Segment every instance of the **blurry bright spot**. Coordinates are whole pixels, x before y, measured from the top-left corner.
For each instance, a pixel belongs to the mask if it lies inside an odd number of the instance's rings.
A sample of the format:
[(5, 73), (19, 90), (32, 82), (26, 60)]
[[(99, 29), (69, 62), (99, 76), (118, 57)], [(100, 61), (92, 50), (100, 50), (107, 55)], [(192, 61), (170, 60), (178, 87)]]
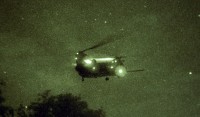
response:
[(87, 59), (83, 61), (87, 64), (92, 64), (92, 61), (88, 59)]
[(78, 55), (80, 53), (75, 53)]
[(104, 21), (104, 23), (107, 23), (107, 21)]
[(27, 107), (29, 106), (25, 106), (25, 109), (29, 108)]
[(197, 16), (200, 17), (200, 14)]
[(114, 60), (114, 58), (93, 58), (97, 61), (110, 61)]
[(77, 66), (77, 64), (76, 63), (72, 63), (72, 66)]
[(97, 68), (94, 67), (91, 69), (95, 70)]
[(77, 60), (77, 57), (75, 57), (75, 60)]
[(124, 77), (125, 76), (127, 72), (124, 66), (117, 66), (115, 70), (116, 75), (119, 77)]
[(113, 69), (113, 66), (112, 66), (109, 68)]
[(117, 60), (113, 61), (116, 62), (117, 62)]
[(192, 72), (189, 72), (189, 75), (192, 75)]
[(123, 28), (119, 29), (122, 31), (125, 29)]
[(124, 72), (123, 71), (121, 68), (119, 71), (120, 74)]

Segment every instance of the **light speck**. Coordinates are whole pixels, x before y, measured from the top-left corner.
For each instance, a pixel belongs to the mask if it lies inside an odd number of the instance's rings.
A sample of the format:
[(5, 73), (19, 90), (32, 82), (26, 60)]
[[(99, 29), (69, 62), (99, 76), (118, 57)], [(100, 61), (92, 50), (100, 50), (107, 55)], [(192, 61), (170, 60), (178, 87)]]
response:
[(25, 109), (29, 108), (27, 107), (29, 106), (25, 106)]
[(104, 23), (107, 23), (107, 21), (104, 21)]
[(2, 73), (6, 74), (8, 72), (5, 71)]
[(199, 19), (200, 18), (200, 14), (198, 14)]
[(189, 72), (189, 75), (192, 75), (192, 72)]

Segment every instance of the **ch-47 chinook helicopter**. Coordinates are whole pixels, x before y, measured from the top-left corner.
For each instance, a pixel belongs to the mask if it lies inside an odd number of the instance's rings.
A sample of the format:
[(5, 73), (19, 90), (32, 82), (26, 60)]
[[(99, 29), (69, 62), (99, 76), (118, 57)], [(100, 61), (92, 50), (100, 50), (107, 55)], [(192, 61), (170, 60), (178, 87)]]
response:
[(111, 42), (113, 42), (113, 40), (111, 39), (107, 40), (104, 40), (97, 44), (91, 47), (78, 52), (76, 54), (75, 61), (76, 59), (75, 69), (82, 78), (82, 81), (84, 81), (84, 78), (92, 78), (105, 77), (106, 82), (107, 81), (109, 80), (109, 76), (123, 77), (129, 72), (134, 72), (143, 71), (143, 69), (137, 70), (126, 70), (126, 68), (124, 65), (124, 60), (121, 60), (125, 57), (124, 56), (110, 57), (92, 57), (85, 53), (87, 51), (95, 49)]

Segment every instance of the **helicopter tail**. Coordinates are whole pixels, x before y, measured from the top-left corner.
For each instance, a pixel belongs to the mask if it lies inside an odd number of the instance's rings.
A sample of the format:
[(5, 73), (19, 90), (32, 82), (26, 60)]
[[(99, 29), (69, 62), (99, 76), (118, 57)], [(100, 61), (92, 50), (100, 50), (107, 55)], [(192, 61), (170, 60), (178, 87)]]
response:
[(136, 70), (129, 70), (126, 72), (140, 72), (145, 70), (143, 69), (140, 69)]

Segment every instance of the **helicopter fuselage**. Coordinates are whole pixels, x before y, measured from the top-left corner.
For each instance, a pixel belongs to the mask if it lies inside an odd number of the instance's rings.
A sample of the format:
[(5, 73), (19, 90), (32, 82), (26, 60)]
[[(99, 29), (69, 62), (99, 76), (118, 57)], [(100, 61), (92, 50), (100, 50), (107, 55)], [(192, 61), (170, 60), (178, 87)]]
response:
[(86, 54), (85, 53), (81, 54), (79, 52), (76, 58), (76, 66), (75, 68), (79, 75), (83, 78), (93, 78), (102, 77), (115, 76), (122, 77), (126, 74), (126, 70), (123, 64), (122, 60), (114, 57), (102, 58), (96, 58), (90, 57)]

